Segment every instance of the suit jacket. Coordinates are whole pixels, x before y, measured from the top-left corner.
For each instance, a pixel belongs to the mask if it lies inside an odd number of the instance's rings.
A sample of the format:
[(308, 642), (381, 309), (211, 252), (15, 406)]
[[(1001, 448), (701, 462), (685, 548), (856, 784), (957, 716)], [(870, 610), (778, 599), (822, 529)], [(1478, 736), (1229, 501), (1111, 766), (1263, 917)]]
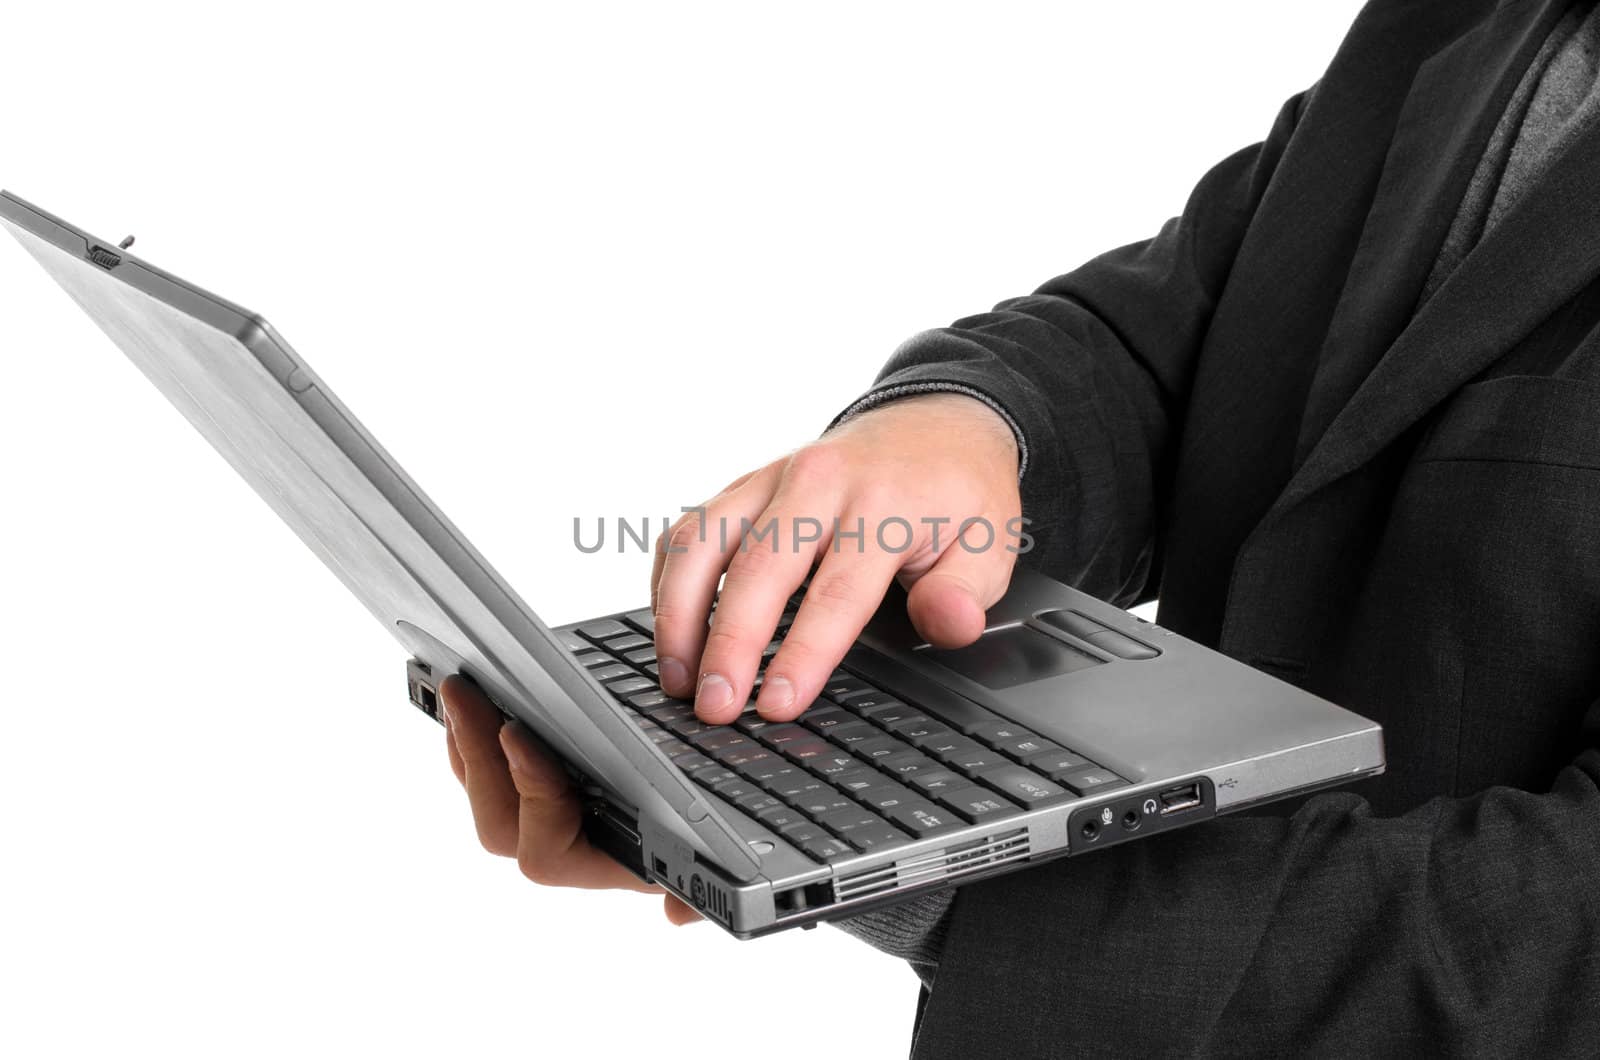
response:
[(1109, 253), (993, 311), (914, 338), (896, 353), (879, 384), (950, 383), (984, 392), (1019, 421), (1033, 455), (1022, 489), (1037, 541), (1030, 563), (1124, 606), (1159, 595), (1162, 624), (1381, 721), (1387, 731), (1388, 774), (1279, 812), (1229, 818), (961, 889), (934, 989), (919, 1008), (915, 1057), (1167, 1055), (1600, 1055), (1600, 335), (1600, 133), (1578, 141), (1423, 305), (1419, 294), (1495, 121), (1565, 4), (1553, 0), (1377, 2), (1364, 9), (1322, 80), (1283, 108), (1265, 141), (1219, 163), (1156, 238)]

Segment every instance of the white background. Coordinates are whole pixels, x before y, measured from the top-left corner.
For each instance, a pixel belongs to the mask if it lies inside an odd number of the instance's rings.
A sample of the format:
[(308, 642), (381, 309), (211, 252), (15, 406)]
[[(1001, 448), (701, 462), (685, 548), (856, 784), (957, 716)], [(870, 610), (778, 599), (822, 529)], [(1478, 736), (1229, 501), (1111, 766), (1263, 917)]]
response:
[[(1318, 77), (1358, 4), (1217, 3), (887, 4), (10, 4), (0, 85), (0, 183), (108, 239), (138, 233), (138, 253), (268, 316), (548, 621), (570, 621), (644, 602), (647, 557), (576, 553), (572, 517), (665, 515), (817, 432), (906, 336), (1027, 290), (1099, 250), (1152, 233), (1211, 162), (1264, 135), (1282, 99)], [(0, 420), (6, 721), (0, 759), (0, 1055), (706, 1056), (902, 1056), (916, 992), (911, 972), (829, 928), (739, 944), (706, 925), (671, 929), (652, 898), (539, 890), (477, 846), (438, 731), (404, 702), (401, 650), (10, 241), (0, 248), (0, 337), (8, 402)]]

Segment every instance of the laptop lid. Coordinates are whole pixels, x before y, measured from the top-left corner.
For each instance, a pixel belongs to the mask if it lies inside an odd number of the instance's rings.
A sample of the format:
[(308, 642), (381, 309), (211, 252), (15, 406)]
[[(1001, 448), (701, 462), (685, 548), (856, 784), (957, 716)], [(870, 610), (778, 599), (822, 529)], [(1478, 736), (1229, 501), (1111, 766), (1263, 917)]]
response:
[(263, 319), (150, 266), (113, 243), (101, 241), (0, 190), (0, 222), (410, 652), (437, 667), (465, 671), (577, 768), (637, 812), (642, 824), (664, 829), (742, 881), (756, 877), (761, 864), (748, 845), (654, 745), (393, 461)]

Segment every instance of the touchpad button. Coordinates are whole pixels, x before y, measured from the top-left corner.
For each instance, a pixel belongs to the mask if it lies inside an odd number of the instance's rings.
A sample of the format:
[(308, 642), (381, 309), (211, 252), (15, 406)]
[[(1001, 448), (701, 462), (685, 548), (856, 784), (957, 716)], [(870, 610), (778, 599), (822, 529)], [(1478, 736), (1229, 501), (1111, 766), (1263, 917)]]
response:
[(1103, 660), (1025, 625), (1014, 625), (987, 631), (973, 644), (963, 648), (950, 650), (925, 647), (919, 649), (919, 655), (942, 665), (966, 678), (991, 689), (1004, 689), (1102, 664)]

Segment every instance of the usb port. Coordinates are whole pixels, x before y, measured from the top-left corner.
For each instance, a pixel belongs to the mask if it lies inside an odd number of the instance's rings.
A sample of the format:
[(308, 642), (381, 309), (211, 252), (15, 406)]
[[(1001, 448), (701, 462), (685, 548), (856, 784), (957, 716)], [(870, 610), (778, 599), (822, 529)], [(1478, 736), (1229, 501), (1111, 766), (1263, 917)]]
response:
[(1203, 804), (1203, 800), (1200, 783), (1196, 781), (1162, 791), (1158, 796), (1160, 816), (1167, 816), (1199, 807)]

